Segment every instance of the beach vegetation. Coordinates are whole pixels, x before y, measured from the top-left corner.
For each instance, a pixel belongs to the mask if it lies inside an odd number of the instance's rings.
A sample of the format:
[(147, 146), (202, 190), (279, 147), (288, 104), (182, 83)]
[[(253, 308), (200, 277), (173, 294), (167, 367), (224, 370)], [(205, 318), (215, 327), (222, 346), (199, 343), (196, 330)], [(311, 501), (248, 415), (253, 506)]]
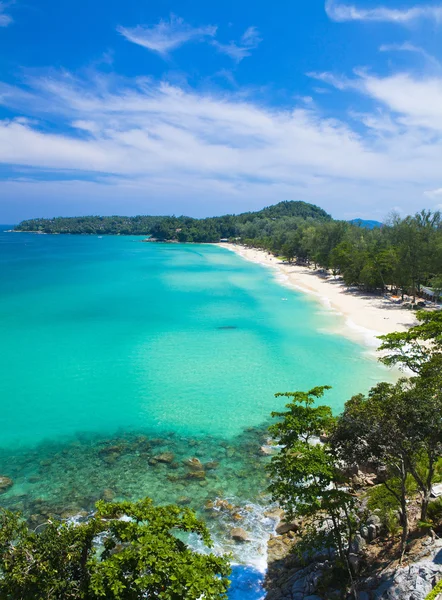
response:
[(345, 570), (351, 582), (355, 574), (350, 558), (352, 540), (357, 532), (358, 520), (355, 511), (355, 498), (343, 485), (343, 477), (329, 443), (320, 443), (319, 438), (331, 430), (334, 420), (330, 407), (316, 404), (330, 386), (315, 387), (307, 392), (291, 392), (277, 395), (290, 399), (285, 411), (271, 413), (278, 420), (269, 430), (274, 440), (281, 447), (280, 452), (273, 457), (268, 467), (271, 480), (270, 489), (273, 498), (284, 510), (288, 519), (303, 518), (303, 524), (297, 549), (304, 556), (324, 548), (337, 553), (339, 566)]
[(387, 366), (396, 366), (404, 370), (407, 369), (416, 375), (420, 375), (426, 379), (430, 379), (439, 372), (442, 361), (442, 311), (417, 311), (416, 316), (418, 324), (403, 332), (395, 332), (379, 337), (382, 343), (379, 349), (382, 353), (379, 360)]
[(190, 534), (198, 536), (208, 549), (213, 545), (207, 528), (191, 510), (174, 506), (155, 507), (150, 498), (135, 502), (97, 503), (95, 514), (82, 522), (49, 520), (32, 531), (18, 513), (0, 510), (0, 597), (6, 600), (88, 600), (100, 599), (131, 600), (146, 598), (156, 598), (166, 600), (220, 600), (226, 597), (230, 569), (228, 556), (216, 556), (208, 551), (204, 553), (196, 552), (185, 541)]

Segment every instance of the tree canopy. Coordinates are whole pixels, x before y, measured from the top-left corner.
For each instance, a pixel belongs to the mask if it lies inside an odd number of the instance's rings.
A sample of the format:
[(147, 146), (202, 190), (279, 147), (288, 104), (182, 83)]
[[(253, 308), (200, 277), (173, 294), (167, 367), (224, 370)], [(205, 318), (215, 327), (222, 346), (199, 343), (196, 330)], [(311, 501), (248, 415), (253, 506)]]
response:
[(200, 537), (209, 549), (213, 544), (206, 527), (191, 510), (174, 506), (155, 507), (150, 498), (137, 502), (97, 503), (97, 512), (83, 523), (49, 521), (35, 531), (29, 530), (24, 520), (17, 514), (4, 510), (0, 511), (0, 597), (6, 600), (96, 600), (104, 598), (111, 600), (134, 600), (148, 598), (157, 598), (163, 600), (221, 600), (225, 598), (230, 570), (228, 557), (218, 557), (211, 553), (203, 554), (192, 550), (182, 537), (192, 533)]

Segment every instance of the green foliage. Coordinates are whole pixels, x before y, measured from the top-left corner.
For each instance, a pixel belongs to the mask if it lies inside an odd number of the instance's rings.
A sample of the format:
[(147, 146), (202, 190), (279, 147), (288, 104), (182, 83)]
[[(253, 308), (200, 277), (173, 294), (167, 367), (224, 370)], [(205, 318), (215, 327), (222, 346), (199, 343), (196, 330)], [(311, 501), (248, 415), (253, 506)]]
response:
[[(398, 477), (389, 479), (386, 484), (380, 484), (371, 488), (367, 492), (367, 508), (371, 514), (376, 512), (381, 520), (383, 526), (389, 534), (395, 536), (399, 531), (401, 527), (398, 515), (401, 509), (401, 504), (399, 500), (401, 493), (401, 481)], [(413, 478), (409, 475), (406, 479), (405, 486), (405, 492), (407, 497), (412, 497), (416, 492), (417, 486)]]
[[(407, 498), (418, 490), (422, 496), (421, 521), (425, 522), (427, 518), (427, 510), (436, 469), (437, 462), (442, 453), (442, 382), (440, 370), (433, 370), (430, 377), (422, 375), (409, 380), (401, 379), (395, 384), (382, 383), (372, 388), (368, 396), (359, 395), (348, 401), (333, 433), (331, 443), (337, 454), (346, 464), (368, 464), (385, 469), (392, 479), (388, 480), (383, 484), (398, 502), (403, 530), (402, 546), (404, 550), (408, 532), (408, 515)], [(414, 479), (415, 485), (410, 489), (410, 478)]]
[(285, 510), (289, 518), (300, 516), (304, 518), (298, 551), (305, 553), (307, 548), (333, 548), (337, 550), (341, 563), (346, 569), (351, 580), (352, 570), (348, 558), (350, 545), (357, 528), (357, 519), (355, 511), (355, 499), (342, 485), (342, 479), (335, 456), (331, 452), (328, 444), (321, 444), (317, 438), (323, 433), (330, 431), (334, 420), (329, 406), (315, 406), (315, 401), (323, 396), (329, 385), (315, 388), (307, 392), (300, 392), (277, 394), (291, 399), (286, 411), (272, 413), (273, 417), (281, 419), (270, 427), (270, 433), (282, 450), (273, 457), (268, 468), (271, 480), (269, 488), (273, 497)]
[(420, 374), (426, 368), (425, 376), (430, 374), (429, 367), (435, 366), (434, 370), (438, 371), (442, 360), (442, 311), (435, 311), (431, 312), (419, 311), (416, 315), (418, 324), (404, 332), (397, 332), (378, 337), (383, 342), (379, 349), (385, 353), (379, 360), (388, 366), (396, 365), (400, 367), (409, 369), (416, 374)]
[[(199, 554), (190, 549), (178, 535), (197, 534), (209, 548), (213, 544), (205, 526), (192, 511), (174, 506), (154, 507), (149, 498), (135, 503), (126, 502), (114, 503), (97, 502), (97, 513), (86, 522), (78, 524), (49, 521), (38, 531), (30, 531), (19, 515), (6, 511), (0, 511), (0, 597), (6, 600), (92, 600), (96, 599), (133, 600), (145, 598), (156, 598), (166, 600), (197, 599), (219, 600), (226, 597), (230, 569), (227, 557), (217, 557), (212, 554)], [(98, 547), (98, 535), (104, 548)]]
[(286, 397), (293, 400), (285, 406), (289, 410), (282, 412), (273, 412), (271, 416), (281, 420), (270, 427), (269, 431), (276, 442), (282, 446), (281, 451), (273, 457), (268, 469), (272, 480), (270, 489), (274, 498), (282, 504), (290, 516), (314, 514), (326, 502), (331, 493), (326, 489), (335, 476), (333, 460), (322, 445), (311, 443), (325, 431), (329, 429), (333, 420), (331, 409), (326, 406), (314, 406), (315, 399), (322, 397), (329, 386), (315, 388), (306, 393), (300, 392), (276, 394), (276, 397)]
[[(385, 515), (391, 511), (396, 511), (400, 508), (400, 504), (398, 501), (397, 496), (390, 492), (388, 488), (381, 484), (375, 486), (367, 491), (367, 507), (370, 512), (379, 511), (380, 517), (382, 520), (382, 516)], [(389, 487), (393, 487), (393, 482), (391, 482)]]
[(435, 525), (440, 523), (442, 519), (442, 498), (440, 497), (435, 500), (430, 502), (428, 506), (427, 517), (428, 521)]
[(438, 483), (442, 482), (442, 457), (439, 457), (436, 462), (435, 467), (434, 480), (433, 478), (434, 483)]
[(34, 219), (21, 222), (16, 229), (20, 231), (41, 232), (45, 233), (98, 234), (149, 235), (161, 241), (168, 240), (177, 240), (183, 242), (217, 242), (222, 238), (232, 238), (253, 239), (257, 244), (259, 239), (274, 238), (285, 235), (289, 231), (294, 230), (306, 220), (313, 221), (317, 220), (326, 221), (332, 219), (327, 213), (318, 207), (304, 202), (285, 201), (257, 212), (244, 213), (236, 216), (230, 215), (202, 219), (198, 219), (182, 216), (178, 217), (172, 216), (99, 217), (95, 216), (46, 219)]
[(431, 592), (427, 595), (425, 600), (436, 600), (438, 597), (442, 592), (442, 580), (436, 584), (436, 585)]

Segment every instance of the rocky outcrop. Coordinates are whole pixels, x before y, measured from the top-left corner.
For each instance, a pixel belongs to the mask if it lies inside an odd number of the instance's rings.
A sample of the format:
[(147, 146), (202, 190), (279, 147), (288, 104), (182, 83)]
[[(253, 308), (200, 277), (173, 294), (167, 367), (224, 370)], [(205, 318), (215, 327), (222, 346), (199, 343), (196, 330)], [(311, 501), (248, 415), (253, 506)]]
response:
[[(370, 577), (357, 579), (358, 600), (424, 600), (428, 594), (442, 577), (442, 540), (433, 541), (431, 537), (424, 544), (424, 550), (408, 564), (385, 570)], [(284, 552), (284, 537), (284, 535), (269, 541), (269, 554), (275, 562), (270, 564), (267, 585), (268, 593), (265, 600), (329, 600), (342, 598), (342, 590), (328, 590), (324, 593), (321, 581), (333, 565), (325, 556), (319, 556), (309, 565), (302, 568), (290, 554), (281, 560), (274, 551), (275, 544)], [(360, 534), (355, 537), (351, 550), (350, 558), (357, 572), (362, 560), (368, 541)], [(376, 518), (371, 518), (368, 527), (377, 528)], [(289, 549), (285, 545), (285, 554)]]
[(421, 559), (404, 566), (389, 570), (360, 582), (360, 588), (364, 589), (367, 600), (424, 600), (436, 584), (442, 577), (442, 540), (438, 539), (434, 542), (430, 537), (426, 543), (426, 549), (421, 554)]

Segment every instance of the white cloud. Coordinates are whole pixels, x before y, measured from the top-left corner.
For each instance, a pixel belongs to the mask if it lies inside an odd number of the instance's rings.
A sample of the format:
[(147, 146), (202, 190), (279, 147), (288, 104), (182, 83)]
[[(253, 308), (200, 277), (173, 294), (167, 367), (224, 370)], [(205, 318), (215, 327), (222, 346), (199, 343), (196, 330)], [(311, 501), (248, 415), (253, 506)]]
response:
[(116, 28), (127, 40), (164, 56), (184, 44), (190, 41), (199, 41), (213, 37), (216, 33), (217, 27), (210, 25), (199, 27), (193, 27), (187, 24), (181, 18), (171, 15), (170, 20), (168, 21), (161, 20), (158, 24), (149, 26), (139, 26), (131, 28), (121, 27)]
[(241, 38), (239, 43), (231, 41), (226, 45), (215, 40), (212, 43), (220, 52), (229, 56), (238, 63), (245, 58), (251, 55), (251, 51), (257, 47), (262, 40), (256, 27), (250, 26), (244, 33)]
[(0, 1), (0, 27), (6, 27), (10, 25), (13, 21), (12, 17), (8, 14), (6, 12), (6, 7), (7, 7), (5, 3)]
[[(410, 210), (421, 208), (424, 191), (439, 188), (442, 169), (442, 93), (442, 80), (415, 80), (405, 74), (382, 78), (364, 75), (348, 80), (351, 87), (381, 103), (383, 109), (362, 115), (354, 114), (357, 124), (354, 128), (342, 120), (325, 118), (314, 104), (308, 106), (295, 104), (289, 109), (266, 107), (234, 94), (207, 94), (145, 79), (119, 81), (102, 75), (88, 80), (80, 80), (67, 73), (28, 79), (26, 94), (21, 87), (0, 86), (0, 103), (33, 120), (0, 120), (0, 162), (35, 172), (60, 171), (74, 182), (70, 194), (80, 187), (93, 198), (95, 193), (129, 202), (134, 198), (148, 197), (152, 200), (199, 202), (206, 204), (224, 202), (226, 211), (241, 210), (253, 200), (255, 206), (289, 198), (314, 201), (337, 214), (353, 209), (366, 214), (378, 210), (386, 212), (399, 201)], [(35, 181), (31, 178), (2, 183), (2, 193), (18, 199), (21, 194), (56, 194), (62, 184), (49, 181)], [(59, 123), (64, 123), (64, 134), (52, 134), (40, 119), (47, 119), (49, 114)]]
[(416, 77), (408, 73), (399, 73), (384, 77), (368, 74), (361, 70), (355, 70), (357, 77), (347, 78), (336, 76), (330, 73), (309, 73), (311, 77), (325, 82), (342, 91), (348, 90), (355, 91), (368, 96), (384, 105), (390, 111), (392, 115), (396, 115), (395, 122), (397, 127), (408, 128), (410, 133), (416, 128), (427, 129), (426, 135), (428, 136), (428, 131), (442, 133), (442, 77), (437, 75)]
[[(442, 188), (441, 188), (425, 192), (425, 195), (430, 198), (435, 198), (442, 197)], [(441, 209), (442, 207), (442, 205), (438, 205), (438, 207), (436, 208)]]
[(408, 24), (417, 20), (426, 19), (432, 20), (438, 23), (442, 23), (442, 5), (421, 4), (408, 8), (399, 9), (383, 7), (383, 6), (372, 8), (359, 8), (353, 5), (347, 4), (342, 4), (333, 0), (327, 0), (325, 6), (326, 11), (330, 19), (338, 22), (355, 21), (366, 21), (389, 22), (400, 24)]
[(407, 42), (400, 44), (385, 44), (380, 46), (379, 50), (382, 52), (408, 52), (418, 54), (422, 56), (426, 60), (428, 64), (434, 67), (440, 71), (442, 65), (441, 65), (440, 61), (426, 51), (424, 49), (409, 42)]

